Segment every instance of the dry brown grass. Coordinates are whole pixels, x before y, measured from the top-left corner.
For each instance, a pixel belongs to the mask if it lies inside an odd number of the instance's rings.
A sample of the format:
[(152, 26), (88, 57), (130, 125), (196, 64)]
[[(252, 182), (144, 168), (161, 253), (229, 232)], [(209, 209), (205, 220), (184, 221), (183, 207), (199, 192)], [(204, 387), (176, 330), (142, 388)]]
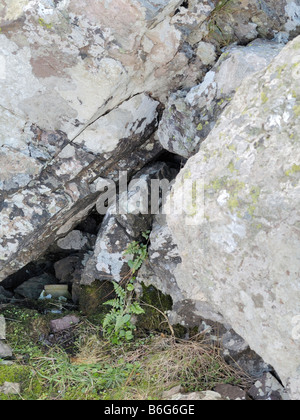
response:
[(111, 365), (120, 367), (120, 359), (124, 365), (128, 364), (139, 365), (139, 369), (133, 369), (125, 384), (109, 394), (109, 399), (136, 400), (160, 399), (163, 392), (175, 386), (180, 384), (186, 392), (211, 390), (218, 384), (228, 383), (237, 384), (242, 388), (247, 388), (252, 380), (240, 369), (229, 366), (223, 359), (218, 348), (206, 343), (202, 336), (186, 341), (160, 335), (142, 342), (135, 348), (128, 349), (114, 347), (95, 336), (88, 339), (73, 363), (84, 364), (107, 363)]

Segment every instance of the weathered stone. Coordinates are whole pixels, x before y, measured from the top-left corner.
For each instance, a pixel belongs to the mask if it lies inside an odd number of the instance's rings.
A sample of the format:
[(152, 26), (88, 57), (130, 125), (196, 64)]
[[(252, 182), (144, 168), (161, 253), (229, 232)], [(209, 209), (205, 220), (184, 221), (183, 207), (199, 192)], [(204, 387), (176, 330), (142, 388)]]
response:
[(95, 235), (85, 234), (78, 230), (73, 230), (65, 237), (57, 241), (57, 244), (60, 249), (64, 250), (85, 251), (91, 249), (95, 243), (96, 237)]
[(2, 393), (6, 395), (12, 394), (13, 395), (20, 395), (21, 391), (21, 385), (18, 383), (6, 382), (5, 381), (1, 387), (0, 385), (0, 393)]
[(213, 320), (219, 322), (223, 322), (223, 317), (217, 314), (212, 310), (211, 306), (201, 302), (199, 311), (198, 309), (198, 302), (191, 299), (186, 299), (185, 290), (180, 288), (176, 280), (175, 271), (181, 259), (177, 245), (174, 240), (172, 233), (167, 223), (165, 214), (155, 215), (153, 222), (148, 251), (148, 259), (143, 264), (138, 273), (137, 282), (145, 284), (147, 286), (153, 286), (165, 295), (169, 295), (172, 299), (173, 305), (172, 310), (168, 311), (168, 316), (169, 320), (172, 325), (180, 324), (188, 328), (191, 327), (199, 326), (204, 318)]
[(138, 274), (137, 280), (144, 283), (146, 286), (153, 285), (165, 295), (170, 295), (174, 303), (182, 300), (183, 296), (177, 285), (175, 278), (173, 274), (176, 267), (181, 261), (177, 246), (174, 242), (172, 235), (166, 223), (166, 215), (155, 215), (150, 236), (150, 244), (148, 250), (148, 260), (143, 265)]
[[(123, 192), (117, 199), (117, 203), (111, 205), (105, 217), (98, 235), (93, 255), (87, 263), (83, 273), (81, 284), (85, 285), (90, 284), (95, 280), (109, 280), (119, 282), (128, 275), (130, 270), (127, 263), (131, 256), (124, 256), (124, 252), (132, 241), (141, 238), (141, 234), (151, 228), (153, 217), (151, 210), (151, 181), (155, 180), (159, 181), (164, 179), (168, 182), (177, 174), (164, 163), (158, 162), (146, 167), (135, 175), (128, 186), (128, 190)], [(155, 211), (159, 210), (161, 203), (161, 198), (155, 204)], [(121, 207), (122, 213), (119, 212)]]
[(118, 223), (115, 216), (109, 211), (105, 217), (98, 235), (93, 255), (89, 259), (83, 272), (81, 279), (81, 285), (91, 285), (96, 280), (107, 280), (119, 282), (127, 275), (130, 269), (127, 264), (128, 258), (124, 256), (124, 252), (132, 240), (122, 227)]
[(55, 274), (56, 278), (62, 283), (72, 283), (77, 279), (80, 277), (83, 268), (82, 261), (82, 257), (81, 257), (77, 255), (72, 255), (74, 256), (70, 256), (58, 261), (54, 264)]
[(217, 50), (223, 43), (214, 36), (215, 23), (225, 34), (229, 12), (230, 30), (240, 42), (262, 36), (272, 37), (276, 31), (285, 31), (286, 36), (294, 36), (297, 30), (298, 4), (290, 0), (271, 1), (267, 8), (254, 1), (245, 0), (231, 13), (225, 7), (216, 0), (199, 2), (191, 1), (186, 5), (179, 0), (158, 1), (117, 0), (113, 2), (73, 0), (60, 1), (38, 0), (14, 1), (4, 0), (0, 10), (0, 109), (0, 161), (1, 165), (0, 186), (0, 281), (38, 257), (55, 241), (68, 233), (88, 214), (95, 204), (100, 191), (93, 191), (93, 182), (99, 177), (113, 179), (120, 168), (133, 173), (156, 156), (157, 148), (154, 141), (147, 141), (157, 126), (157, 103), (145, 91), (164, 103), (169, 93), (179, 86), (189, 89), (202, 79), (207, 68), (196, 54), (199, 42), (214, 43)]
[(50, 325), (52, 332), (57, 333), (73, 327), (77, 325), (80, 321), (76, 316), (71, 315), (59, 319), (53, 320), (50, 321)]
[(172, 396), (171, 400), (210, 400), (215, 401), (224, 400), (220, 394), (216, 392), (212, 391), (205, 391), (201, 392), (193, 392), (186, 394), (179, 393)]
[(198, 45), (196, 54), (204, 65), (211, 65), (215, 64), (217, 58), (215, 46), (209, 43), (205, 42), (200, 42)]
[(184, 209), (181, 215), (172, 214), (168, 215), (168, 223), (178, 246), (182, 262), (175, 271), (177, 283), (187, 298), (210, 305), (215, 312), (223, 315), (224, 321), (230, 323), (235, 331), (249, 343), (250, 347), (275, 369), (284, 385), (288, 387), (291, 397), (298, 398), (300, 394), (300, 381), (299, 336), (298, 331), (300, 307), (299, 282), (299, 227), (300, 219), (299, 166), (300, 160), (298, 140), (300, 129), (299, 99), (300, 95), (299, 73), (300, 53), (300, 37), (287, 45), (268, 67), (245, 81), (209, 136), (202, 145), (199, 153), (190, 160), (177, 178), (169, 200), (182, 202), (184, 180), (200, 181), (202, 194), (196, 195), (192, 208)]
[[(77, 222), (81, 221), (97, 200), (88, 186), (99, 176), (112, 178), (118, 170), (137, 170), (154, 157), (158, 148), (146, 140), (156, 126), (156, 110), (158, 103), (140, 92), (150, 91), (155, 95), (165, 97), (170, 87), (185, 78), (195, 80), (196, 69), (190, 73), (185, 70), (188, 60), (180, 50), (183, 35), (171, 21), (171, 16), (179, 4), (180, 0), (164, 1), (159, 3), (118, 0), (114, 5), (90, 0), (87, 4), (81, 1), (54, 2), (33, 0), (20, 3), (5, 1), (0, 11), (0, 82), (1, 92), (0, 139), (1, 151), (0, 158), (2, 171), (0, 177), (1, 241), (0, 246), (1, 280), (44, 252), (50, 244), (60, 236), (59, 229), (70, 220), (62, 233), (67, 234)], [(208, 14), (213, 9), (210, 5), (204, 13)]]
[(12, 350), (10, 346), (2, 341), (1, 339), (0, 341), (0, 358), (8, 358), (12, 357)]
[[(245, 78), (266, 67), (282, 48), (282, 45), (270, 41), (256, 40), (246, 47), (238, 46), (231, 46), (224, 52), (214, 67), (205, 76), (203, 83), (194, 87), (187, 93), (181, 90), (171, 95), (158, 130), (158, 138), (165, 149), (185, 157), (190, 157), (198, 151), (201, 144), (206, 138), (215, 125), (218, 118), (232, 99), (236, 90)], [(200, 43), (200, 50), (210, 48), (204, 43)]]
[(267, 373), (252, 386), (248, 392), (248, 394), (252, 399), (257, 400), (288, 400), (289, 398), (287, 393), (282, 386), (274, 376), (269, 373)]
[(229, 384), (220, 384), (215, 386), (214, 391), (220, 394), (222, 398), (226, 399), (227, 400), (246, 400), (247, 398), (246, 392), (240, 388), (236, 386), (233, 386)]
[(4, 316), (0, 315), (0, 340), (5, 340), (6, 338), (6, 324)]
[[(149, 113), (149, 108), (145, 107), (137, 116), (137, 126), (131, 128), (138, 132), (129, 139), (123, 138), (114, 151), (96, 155), (86, 152), (74, 144), (70, 144), (47, 165), (38, 179), (25, 188), (6, 198), (0, 207), (1, 214), (0, 265), (0, 278), (3, 279), (32, 260), (39, 258), (56, 239), (66, 235), (72, 229), (86, 216), (95, 205), (101, 192), (95, 186), (95, 181), (101, 173), (102, 178), (118, 179), (119, 171), (127, 170), (129, 176), (158, 154), (162, 149), (154, 139), (148, 137), (157, 125), (157, 113), (151, 114), (156, 118), (144, 130), (140, 130), (139, 122)], [(151, 100), (152, 112), (158, 104), (156, 101)], [(145, 95), (141, 95), (139, 100), (143, 101)], [(124, 136), (127, 130), (124, 126)]]

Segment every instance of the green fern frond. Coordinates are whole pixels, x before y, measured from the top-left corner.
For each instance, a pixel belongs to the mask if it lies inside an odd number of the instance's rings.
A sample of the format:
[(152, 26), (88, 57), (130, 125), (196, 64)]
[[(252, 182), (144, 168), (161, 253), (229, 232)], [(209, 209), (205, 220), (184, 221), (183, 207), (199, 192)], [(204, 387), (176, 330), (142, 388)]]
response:
[(126, 296), (126, 292), (118, 283), (114, 282), (113, 284), (115, 292), (118, 297), (118, 298), (122, 300), (122, 302), (125, 300)]

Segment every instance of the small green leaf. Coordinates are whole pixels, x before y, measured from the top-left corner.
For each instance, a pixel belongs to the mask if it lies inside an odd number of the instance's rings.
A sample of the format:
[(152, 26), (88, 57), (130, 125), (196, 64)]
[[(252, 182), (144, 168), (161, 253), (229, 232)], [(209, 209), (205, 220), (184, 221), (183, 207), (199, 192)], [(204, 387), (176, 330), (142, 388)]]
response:
[(126, 340), (129, 341), (133, 339), (133, 336), (132, 331), (127, 331), (125, 335)]
[(133, 290), (135, 289), (133, 284), (128, 284), (127, 289), (129, 292), (135, 291)]

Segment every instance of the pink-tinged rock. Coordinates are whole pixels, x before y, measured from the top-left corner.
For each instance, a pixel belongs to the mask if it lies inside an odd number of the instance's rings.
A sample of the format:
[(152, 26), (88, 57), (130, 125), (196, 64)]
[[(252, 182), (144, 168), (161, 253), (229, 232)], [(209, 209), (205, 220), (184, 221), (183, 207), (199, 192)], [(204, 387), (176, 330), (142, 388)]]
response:
[(67, 316), (63, 318), (50, 321), (50, 325), (52, 332), (57, 333), (73, 327), (79, 323), (80, 321), (78, 317), (70, 315), (72, 316)]

